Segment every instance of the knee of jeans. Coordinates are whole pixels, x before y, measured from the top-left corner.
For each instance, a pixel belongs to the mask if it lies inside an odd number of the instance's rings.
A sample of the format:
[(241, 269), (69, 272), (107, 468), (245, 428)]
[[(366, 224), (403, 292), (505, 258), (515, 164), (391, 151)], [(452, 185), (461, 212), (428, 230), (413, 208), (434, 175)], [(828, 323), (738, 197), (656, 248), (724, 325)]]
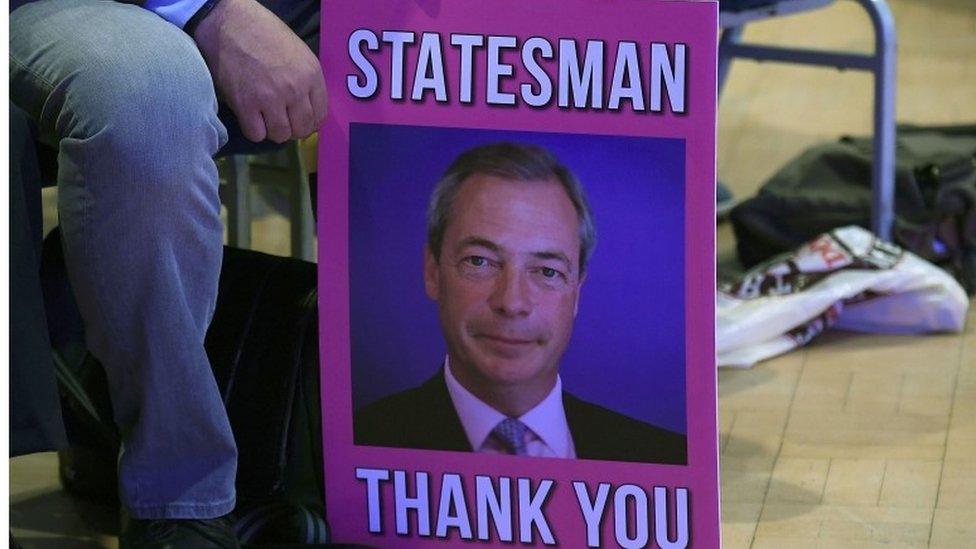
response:
[(102, 96), (87, 116), (88, 127), (74, 139), (61, 141), (61, 154), (71, 151), (87, 166), (88, 174), (99, 174), (98, 179), (89, 179), (87, 184), (95, 201), (95, 208), (118, 208), (115, 214), (120, 219), (139, 218), (172, 225), (182, 218), (192, 218), (199, 228), (211, 234), (219, 233), (220, 200), (218, 194), (218, 176), (213, 157), (226, 140), (226, 130), (218, 119), (215, 93), (205, 64), (187, 67), (186, 63), (156, 59), (153, 67), (147, 70), (154, 78), (134, 78), (122, 72), (101, 68), (90, 71), (89, 78), (97, 80)]
[(226, 140), (226, 131), (217, 117), (217, 107), (212, 85), (207, 72), (204, 78), (172, 75), (174, 78), (152, 82), (119, 78), (101, 80), (109, 84), (105, 90), (106, 104), (102, 106), (101, 120), (93, 120), (96, 132), (106, 132), (123, 155), (151, 153), (181, 155), (196, 149), (212, 157)]
[(65, 105), (71, 116), (63, 117), (69, 126), (59, 132), (64, 137), (76, 137), (101, 141), (101, 152), (112, 155), (120, 165), (137, 166), (144, 170), (169, 169), (170, 165), (212, 157), (227, 140), (226, 130), (217, 116), (217, 103), (212, 79), (206, 65), (190, 41), (175, 47), (171, 44), (158, 50), (131, 52), (124, 63), (92, 64), (78, 71), (75, 82), (66, 90)]

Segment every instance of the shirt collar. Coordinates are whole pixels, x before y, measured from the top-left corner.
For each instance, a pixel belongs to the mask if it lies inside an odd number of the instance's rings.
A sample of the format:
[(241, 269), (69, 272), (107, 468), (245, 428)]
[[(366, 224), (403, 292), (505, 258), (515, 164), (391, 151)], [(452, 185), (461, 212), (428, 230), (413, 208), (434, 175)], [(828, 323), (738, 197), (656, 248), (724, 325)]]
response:
[(537, 405), (518, 418), (536, 434), (553, 452), (557, 456), (572, 456), (570, 449), (571, 441), (570, 432), (563, 405), (561, 378), (557, 375), (556, 383), (548, 395)]
[[(481, 447), (496, 425), (507, 417), (479, 399), (460, 384), (450, 371), (449, 358), (445, 358), (444, 375), (448, 391), (471, 446), (476, 451)], [(557, 380), (549, 394), (537, 405), (518, 418), (538, 436), (558, 456), (569, 455), (570, 436), (562, 399), (561, 380), (557, 374)]]

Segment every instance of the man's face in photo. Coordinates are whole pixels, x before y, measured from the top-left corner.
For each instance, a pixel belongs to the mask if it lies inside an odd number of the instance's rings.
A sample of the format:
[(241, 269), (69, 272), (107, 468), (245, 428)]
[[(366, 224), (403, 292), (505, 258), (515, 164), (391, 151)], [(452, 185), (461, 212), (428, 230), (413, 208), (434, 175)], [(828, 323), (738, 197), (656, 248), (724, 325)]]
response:
[(503, 391), (531, 387), (541, 390), (553, 386), (559, 362), (571, 336), (583, 276), (580, 270), (580, 224), (575, 208), (563, 187), (555, 179), (536, 181), (515, 181), (477, 173), (467, 178), (461, 185), (449, 212), (438, 261), (427, 249), (424, 273), (426, 292), (438, 305), (441, 325), (448, 347), (452, 369), (462, 382)]

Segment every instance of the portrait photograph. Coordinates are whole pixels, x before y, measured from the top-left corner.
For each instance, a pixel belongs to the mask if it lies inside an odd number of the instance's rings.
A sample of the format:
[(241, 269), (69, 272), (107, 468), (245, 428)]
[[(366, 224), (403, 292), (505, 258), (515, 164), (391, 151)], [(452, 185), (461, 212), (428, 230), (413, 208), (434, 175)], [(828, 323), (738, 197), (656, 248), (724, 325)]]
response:
[(356, 445), (670, 464), (687, 463), (684, 290), (684, 139), (487, 130), (358, 123), (350, 126), (349, 231), (351, 367), (354, 439)]

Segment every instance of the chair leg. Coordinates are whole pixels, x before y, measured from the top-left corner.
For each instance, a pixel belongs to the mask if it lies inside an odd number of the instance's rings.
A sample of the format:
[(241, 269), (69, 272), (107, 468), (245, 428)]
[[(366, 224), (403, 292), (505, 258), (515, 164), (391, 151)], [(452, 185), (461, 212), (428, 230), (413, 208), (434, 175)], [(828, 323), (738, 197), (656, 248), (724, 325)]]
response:
[(874, 61), (872, 69), (874, 76), (874, 115), (872, 185), (872, 231), (881, 238), (891, 241), (894, 219), (895, 193), (894, 185), (895, 173), (895, 96), (897, 45), (894, 21), (891, 11), (885, 0), (856, 0), (868, 12), (875, 30), (875, 44)]
[(227, 159), (227, 198), (226, 203), (228, 214), (228, 245), (239, 248), (250, 249), (251, 245), (251, 231), (250, 227), (251, 215), (249, 194), (250, 180), (250, 169), (245, 155), (234, 155)]
[(289, 164), (297, 168), (289, 191), (291, 220), (290, 219), (291, 235), (291, 256), (308, 261), (313, 261), (315, 256), (314, 251), (314, 236), (315, 230), (311, 207), (311, 202), (307, 172), (302, 161), (299, 145), (297, 141), (288, 146)]
[(744, 30), (744, 25), (736, 27), (730, 27), (723, 30), (721, 36), (719, 44), (718, 53), (719, 57), (718, 62), (718, 94), (720, 98), (731, 66), (732, 56), (728, 50), (728, 46), (734, 44), (739, 43)]

